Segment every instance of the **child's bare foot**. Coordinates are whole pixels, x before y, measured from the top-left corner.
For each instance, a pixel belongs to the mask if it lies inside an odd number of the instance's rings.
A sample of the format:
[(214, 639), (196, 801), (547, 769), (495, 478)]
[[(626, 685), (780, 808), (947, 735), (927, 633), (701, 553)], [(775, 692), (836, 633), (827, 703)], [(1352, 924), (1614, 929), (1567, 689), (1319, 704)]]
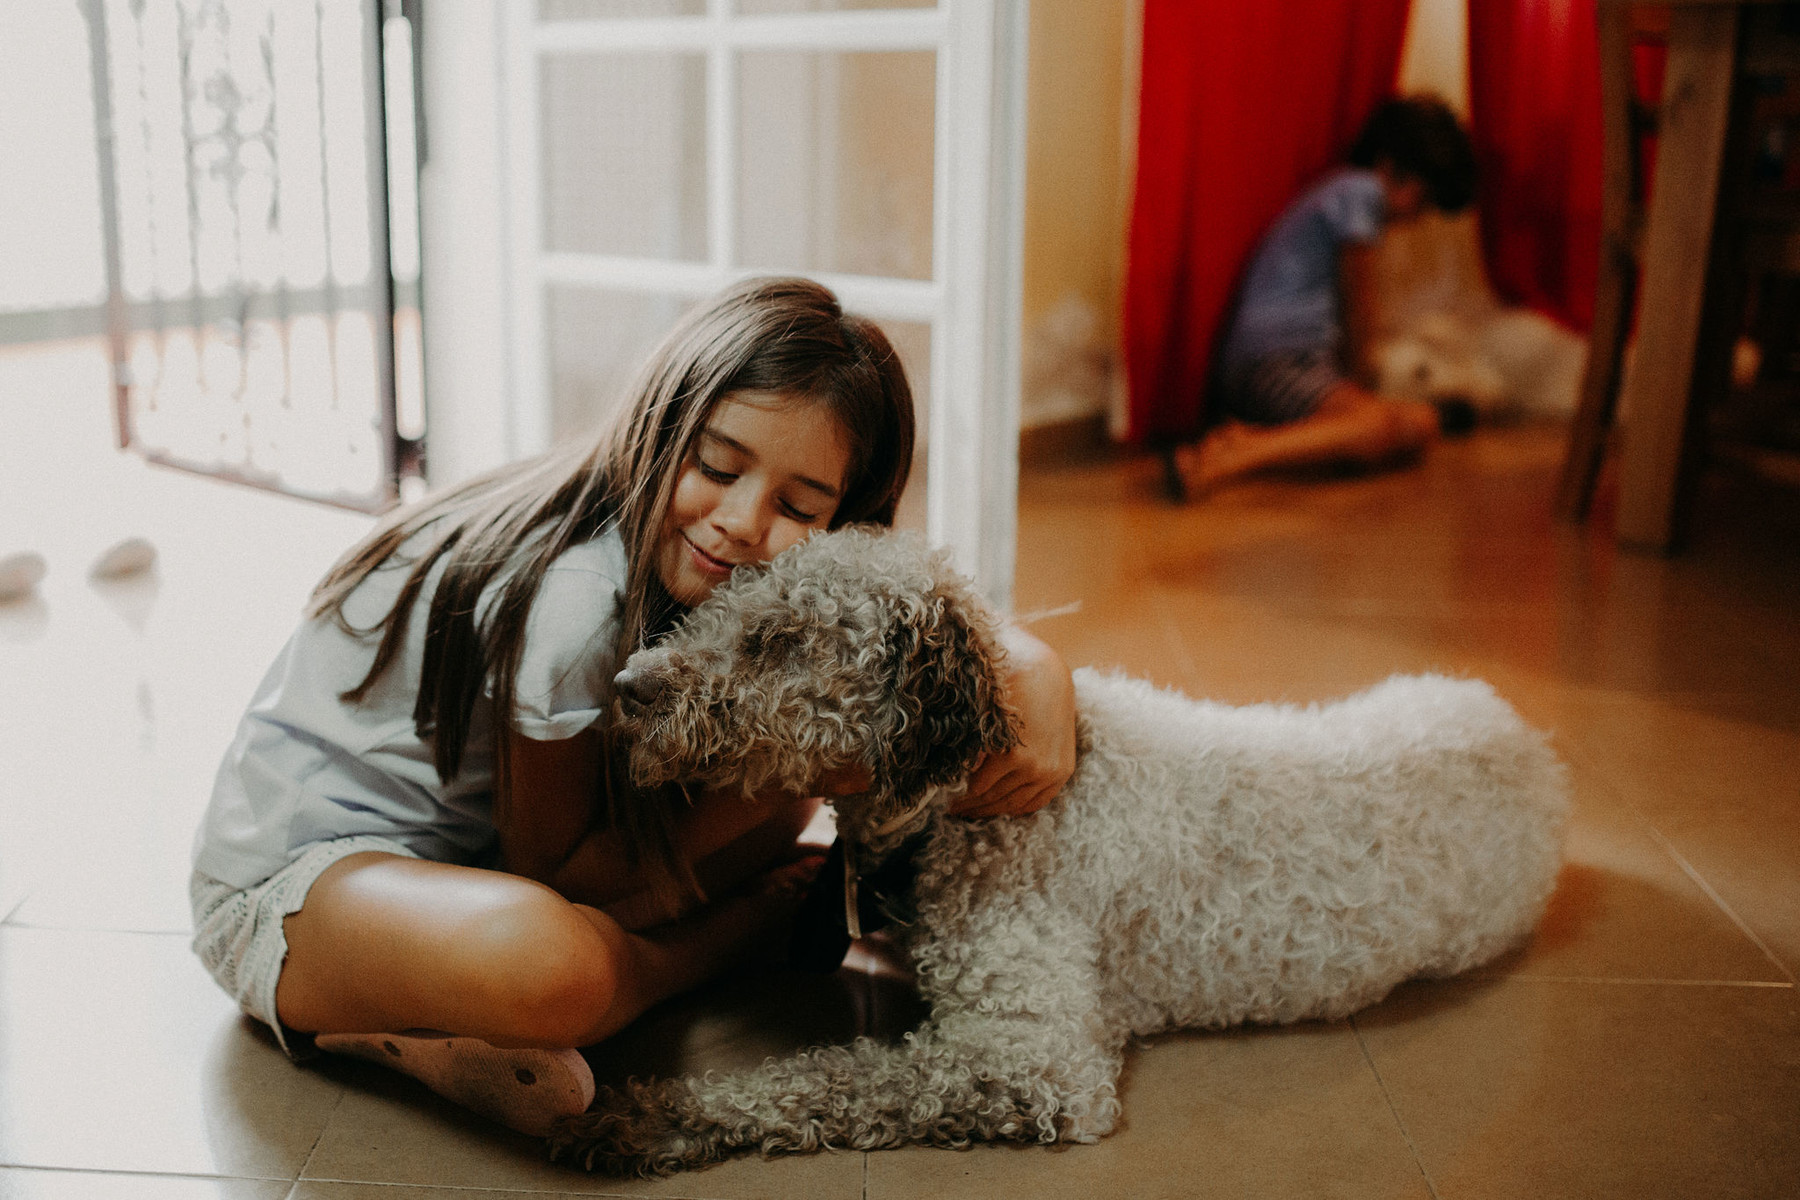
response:
[(584, 1058), (574, 1049), (501, 1048), (480, 1039), (414, 1030), (408, 1034), (391, 1033), (318, 1035), (314, 1044), (323, 1052), (363, 1058), (409, 1075), (451, 1101), (528, 1136), (545, 1137), (556, 1120), (584, 1112), (595, 1096), (595, 1080)]
[(1241, 422), (1229, 421), (1216, 427), (1198, 442), (1179, 447), (1175, 451), (1176, 463), (1180, 469), (1189, 497), (1202, 496), (1221, 485), (1254, 469), (1254, 461), (1246, 452), (1254, 439), (1254, 433)]

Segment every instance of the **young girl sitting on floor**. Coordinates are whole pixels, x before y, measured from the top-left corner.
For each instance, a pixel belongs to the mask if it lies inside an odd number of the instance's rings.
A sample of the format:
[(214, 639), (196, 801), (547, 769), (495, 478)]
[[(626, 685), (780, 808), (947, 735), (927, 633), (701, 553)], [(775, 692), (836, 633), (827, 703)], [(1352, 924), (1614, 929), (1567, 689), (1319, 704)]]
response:
[(1385, 226), (1414, 219), (1429, 205), (1450, 214), (1462, 210), (1474, 199), (1475, 160), (1469, 139), (1448, 107), (1433, 98), (1388, 100), (1370, 117), (1348, 154), (1349, 165), (1331, 173), (1290, 204), (1258, 247), (1245, 277), (1228, 334), (1222, 342), (1216, 394), (1225, 419), (1199, 442), (1176, 451), (1186, 488), (1202, 492), (1234, 478), (1268, 468), (1343, 462), (1377, 466), (1416, 455), (1444, 428), (1457, 432), (1470, 415), (1377, 394), (1356, 381), (1372, 379), (1370, 333), (1375, 310), (1375, 246)]
[[(843, 313), (830, 291), (802, 279), (760, 279), (736, 286), (682, 321), (649, 360), (616, 417), (590, 446), (505, 468), (392, 515), (339, 561), (316, 590), (304, 621), (260, 685), (223, 762), (195, 845), (195, 949), (219, 983), (294, 1056), (315, 1050), (360, 1055), (413, 1074), (441, 1094), (533, 1135), (592, 1100), (594, 1079), (575, 1048), (608, 1038), (654, 1003), (735, 966), (780, 960), (787, 926), (817, 860), (798, 860), (794, 841), (818, 805), (811, 797), (638, 793), (607, 736), (614, 674), (632, 651), (666, 630), (741, 564), (764, 562), (819, 528), (891, 520), (908, 475), (914, 438), (911, 392), (894, 351), (875, 324)], [(1041, 641), (1009, 630), (1010, 698), (1021, 715), (1025, 746), (978, 769), (962, 811), (980, 817), (1029, 812), (1049, 800), (1074, 769), (1073, 695), (1067, 668)], [(849, 790), (850, 778), (819, 781), (819, 791)]]

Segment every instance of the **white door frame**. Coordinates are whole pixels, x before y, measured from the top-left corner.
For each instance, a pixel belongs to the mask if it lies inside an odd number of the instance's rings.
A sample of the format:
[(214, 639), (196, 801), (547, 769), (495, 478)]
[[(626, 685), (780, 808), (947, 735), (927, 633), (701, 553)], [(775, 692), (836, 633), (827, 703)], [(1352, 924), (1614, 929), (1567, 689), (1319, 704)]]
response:
[[(932, 280), (806, 272), (837, 291), (847, 308), (869, 316), (928, 323), (932, 332), (927, 498), (928, 531), (998, 604), (1011, 601), (1017, 502), (1027, 0), (940, 0), (937, 8), (750, 17), (733, 15), (734, 0), (709, 0), (704, 17), (536, 21), (536, 0), (434, 0), (424, 31), (429, 158), (424, 174), (425, 312), (432, 482), (438, 485), (549, 447), (551, 409), (544, 295), (547, 284), (573, 284), (687, 297), (700, 297), (754, 271), (736, 263), (736, 52), (742, 49), (931, 50), (937, 53)], [(542, 250), (537, 77), (542, 58), (566, 53), (670, 50), (706, 53), (709, 261), (691, 262)], [(494, 391), (496, 365), (504, 365), (504, 386)]]

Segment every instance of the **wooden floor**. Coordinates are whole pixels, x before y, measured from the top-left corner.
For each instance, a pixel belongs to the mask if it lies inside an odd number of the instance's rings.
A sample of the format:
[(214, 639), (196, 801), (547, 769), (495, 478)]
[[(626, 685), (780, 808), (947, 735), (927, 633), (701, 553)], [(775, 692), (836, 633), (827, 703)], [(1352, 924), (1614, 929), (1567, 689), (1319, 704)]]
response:
[[(1575, 772), (1577, 816), (1551, 915), (1530, 948), (1473, 978), (1410, 986), (1348, 1023), (1159, 1038), (1128, 1059), (1124, 1130), (1095, 1147), (923, 1150), (740, 1162), (654, 1185), (596, 1179), (543, 1162), (537, 1146), (450, 1108), (407, 1080), (355, 1062), (296, 1068), (205, 977), (187, 949), (186, 846), (235, 715), (294, 620), (306, 588), (365, 519), (189, 478), (82, 459), (105, 441), (104, 411), (62, 440), (34, 417), (46, 395), (105, 369), (96, 352), (60, 365), (0, 367), (0, 533), (38, 542), (52, 562), (40, 599), (0, 608), (0, 1190), (2, 1199), (442, 1200), (596, 1193), (691, 1197), (1444, 1197), (1785, 1197), (1797, 1193), (1800, 1145), (1800, 511), (1794, 494), (1716, 478), (1702, 501), (1695, 552), (1675, 562), (1619, 555), (1603, 532), (1554, 527), (1547, 513), (1561, 442), (1554, 430), (1487, 433), (1440, 449), (1419, 469), (1377, 478), (1255, 482), (1180, 509), (1158, 500), (1150, 463), (1104, 459), (1035, 468), (1023, 483), (1018, 605), (1073, 663), (1106, 663), (1203, 695), (1237, 702), (1328, 699), (1403, 670), (1485, 676), (1553, 737)], [(734, 1064), (806, 1041), (901, 1027), (917, 1013), (898, 984), (848, 971), (819, 981), (768, 975), (657, 1011), (594, 1057), (601, 1076)], [(91, 585), (82, 574), (103, 533), (136, 527), (164, 550), (156, 576), (127, 584)]]

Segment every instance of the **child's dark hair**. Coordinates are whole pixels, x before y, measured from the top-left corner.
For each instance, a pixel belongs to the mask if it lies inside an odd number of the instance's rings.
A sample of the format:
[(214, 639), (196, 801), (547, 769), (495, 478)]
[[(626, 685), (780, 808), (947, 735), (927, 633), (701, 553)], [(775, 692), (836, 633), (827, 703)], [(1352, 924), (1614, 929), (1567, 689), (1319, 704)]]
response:
[[(405, 643), (415, 603), (430, 584), (422, 667), (413, 714), (417, 735), (433, 745), (436, 770), (445, 783), (457, 777), (484, 693), (495, 710), (496, 819), (507, 797), (507, 729), (531, 604), (550, 564), (569, 547), (617, 528), (630, 565), (620, 610), (619, 662), (674, 614), (653, 569), (662, 523), (681, 471), (715, 407), (734, 390), (771, 392), (828, 408), (845, 434), (851, 451), (844, 492), (830, 524), (891, 524), (912, 463), (914, 415), (909, 384), (891, 343), (871, 321), (843, 312), (832, 291), (801, 278), (761, 278), (742, 281), (687, 314), (653, 353), (596, 439), (456, 486), (388, 518), (335, 565), (312, 595), (311, 614), (336, 621), (348, 634), (380, 640), (368, 674), (341, 698), (359, 704), (380, 681)], [(638, 794), (618, 773), (623, 758), (609, 740), (607, 793), (601, 817), (621, 832), (628, 855), (652, 867), (654, 886), (665, 895), (699, 886), (675, 850), (668, 797)], [(344, 603), (361, 582), (379, 568), (408, 572), (395, 603), (374, 626), (355, 628), (344, 615)]]
[(1469, 137), (1452, 110), (1435, 96), (1396, 97), (1383, 102), (1365, 123), (1347, 156), (1351, 165), (1369, 169), (1385, 162), (1396, 175), (1420, 180), (1432, 205), (1447, 213), (1458, 213), (1474, 200), (1477, 172), (1474, 150)]

